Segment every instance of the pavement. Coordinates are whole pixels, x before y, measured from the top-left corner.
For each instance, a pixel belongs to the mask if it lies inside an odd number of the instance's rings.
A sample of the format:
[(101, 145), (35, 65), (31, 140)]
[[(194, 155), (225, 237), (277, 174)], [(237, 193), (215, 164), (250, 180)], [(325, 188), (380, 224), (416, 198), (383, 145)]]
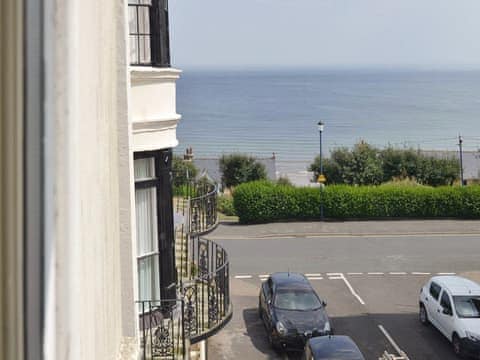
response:
[(441, 234), (480, 234), (480, 221), (471, 220), (382, 220), (380, 221), (341, 221), (309, 222), (285, 222), (251, 225), (241, 225), (234, 221), (221, 223), (215, 231), (208, 238), (219, 240), (234, 239), (280, 237), (330, 236), (348, 236), (389, 235), (426, 234), (430, 235)]
[(434, 328), (421, 326), (418, 321), (418, 293), (421, 286), (433, 275), (459, 274), (480, 281), (480, 263), (477, 258), (480, 251), (480, 221), (433, 220), (429, 221), (384, 221), (283, 223), (243, 226), (232, 223), (220, 225), (209, 237), (224, 246), (229, 254), (231, 279), (231, 293), (234, 310), (233, 318), (225, 328), (209, 340), (209, 359), (300, 359), (300, 353), (278, 354), (269, 349), (264, 328), (257, 314), (259, 287), (268, 275), (277, 271), (296, 271), (306, 274), (316, 291), (328, 304), (327, 308), (336, 333), (349, 335), (357, 343), (367, 359), (377, 360), (384, 350), (394, 354), (400, 349), (406, 352), (410, 359), (429, 360), (455, 360), (450, 343)]

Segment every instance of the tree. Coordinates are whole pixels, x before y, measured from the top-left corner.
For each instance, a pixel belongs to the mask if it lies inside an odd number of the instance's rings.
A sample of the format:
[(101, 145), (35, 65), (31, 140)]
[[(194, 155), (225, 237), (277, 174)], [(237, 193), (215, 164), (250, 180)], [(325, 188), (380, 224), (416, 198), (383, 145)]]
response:
[(172, 160), (173, 182), (173, 187), (178, 187), (184, 185), (186, 185), (189, 181), (193, 181), (198, 174), (198, 170), (193, 163), (194, 162), (184, 160), (180, 156), (174, 155)]
[(222, 182), (225, 187), (233, 187), (246, 182), (258, 180), (265, 180), (267, 177), (265, 166), (257, 161), (255, 158), (241, 154), (232, 154), (228, 155), (223, 155), (220, 160), (220, 170), (222, 174)]
[[(334, 149), (329, 159), (323, 159), (324, 171), (328, 183), (333, 184), (368, 185), (376, 185), (396, 179), (414, 179), (422, 184), (431, 186), (452, 185), (458, 179), (459, 169), (458, 161), (453, 158), (436, 158), (423, 155), (420, 151), (412, 149), (397, 149), (390, 147), (381, 150), (362, 141), (356, 144), (351, 150), (345, 147)], [(320, 161), (318, 155), (308, 169), (315, 174), (315, 180), (320, 172)]]

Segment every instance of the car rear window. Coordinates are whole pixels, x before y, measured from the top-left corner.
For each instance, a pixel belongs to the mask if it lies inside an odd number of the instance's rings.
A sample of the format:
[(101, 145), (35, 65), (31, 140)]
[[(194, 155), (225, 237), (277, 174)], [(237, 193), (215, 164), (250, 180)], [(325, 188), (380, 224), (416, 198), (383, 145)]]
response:
[(279, 290), (275, 296), (274, 304), (276, 308), (287, 310), (300, 310), (302, 311), (318, 309), (322, 306), (320, 301), (316, 295), (313, 291), (309, 291), (294, 289), (290, 289), (286, 290)]
[(436, 300), (438, 300), (440, 292), (441, 292), (441, 287), (437, 284), (434, 282), (432, 282), (430, 286), (430, 295)]

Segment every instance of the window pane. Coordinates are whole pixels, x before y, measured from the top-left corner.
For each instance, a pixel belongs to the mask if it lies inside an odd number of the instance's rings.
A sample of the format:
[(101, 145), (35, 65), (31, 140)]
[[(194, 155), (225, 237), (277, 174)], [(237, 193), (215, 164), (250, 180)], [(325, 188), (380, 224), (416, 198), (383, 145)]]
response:
[(137, 247), (137, 252), (138, 256), (158, 251), (157, 206), (156, 188), (147, 188), (145, 189), (136, 189), (135, 192), (136, 214), (136, 225)]
[(149, 12), (149, 8), (147, 7), (140, 7), (138, 8), (139, 28), (139, 33), (146, 34), (150, 34)]
[(134, 176), (135, 180), (143, 180), (154, 179), (155, 175), (154, 158), (145, 158), (143, 159), (136, 159), (134, 162)]
[[(138, 41), (137, 36), (134, 36), (130, 35), (130, 50), (129, 48), (130, 54), (130, 63), (137, 63), (139, 62), (138, 53)], [(137, 161), (136, 159), (135, 163)]]
[(139, 300), (160, 300), (160, 294), (159, 271), (159, 260), (158, 255), (153, 256), (141, 259), (138, 261), (139, 295)]
[(147, 36), (139, 36), (140, 48), (140, 63), (150, 63), (151, 61), (151, 54), (150, 41), (150, 37), (149, 35)]
[(129, 6), (128, 10), (129, 32), (130, 34), (134, 34), (138, 33), (137, 24), (137, 20), (136, 11), (137, 7), (133, 6)]

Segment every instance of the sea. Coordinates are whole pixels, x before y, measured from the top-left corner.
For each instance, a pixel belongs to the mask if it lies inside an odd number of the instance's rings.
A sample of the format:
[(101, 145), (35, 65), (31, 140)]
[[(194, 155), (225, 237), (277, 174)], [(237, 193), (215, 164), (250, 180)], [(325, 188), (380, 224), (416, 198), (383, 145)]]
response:
[(465, 150), (480, 150), (480, 70), (445, 71), (368, 69), (364, 70), (311, 70), (190, 70), (185, 68), (177, 85), (177, 110), (183, 117), (176, 130), (179, 144), (175, 151), (181, 153), (191, 146), (196, 157), (211, 158), (235, 152), (261, 157), (276, 157), (277, 173), (302, 173), (319, 153), (320, 141), (317, 123), (321, 121), (325, 123), (322, 138), (324, 155), (339, 147), (350, 147), (361, 140), (380, 147), (390, 146), (430, 150), (454, 150), (458, 148), (458, 136), (462, 135)]

